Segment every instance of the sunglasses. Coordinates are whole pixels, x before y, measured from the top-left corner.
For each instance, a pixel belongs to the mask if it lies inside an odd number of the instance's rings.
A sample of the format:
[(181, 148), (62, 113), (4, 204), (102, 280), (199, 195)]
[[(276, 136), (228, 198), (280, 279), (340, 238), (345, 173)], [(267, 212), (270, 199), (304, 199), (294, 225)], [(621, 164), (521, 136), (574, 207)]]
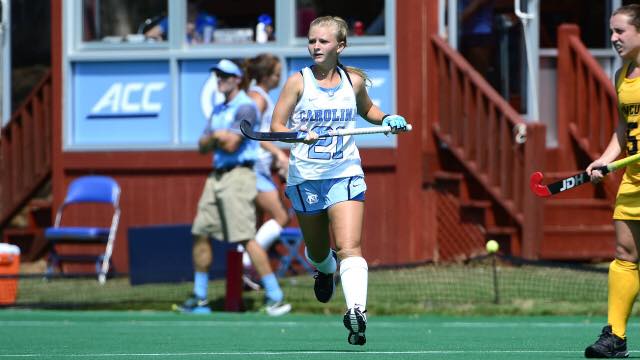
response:
[(236, 77), (235, 75), (226, 73), (225, 72), (215, 71), (216, 76), (217, 78), (225, 80), (232, 77)]

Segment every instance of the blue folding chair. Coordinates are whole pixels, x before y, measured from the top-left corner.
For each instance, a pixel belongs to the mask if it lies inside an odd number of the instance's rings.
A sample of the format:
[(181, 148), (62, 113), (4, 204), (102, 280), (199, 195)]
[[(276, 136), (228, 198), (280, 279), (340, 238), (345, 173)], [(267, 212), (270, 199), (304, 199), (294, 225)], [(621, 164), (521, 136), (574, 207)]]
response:
[[(63, 203), (57, 211), (54, 226), (45, 229), (45, 238), (50, 242), (52, 250), (49, 255), (48, 274), (52, 274), (55, 267), (61, 268), (61, 263), (65, 261), (73, 261), (78, 262), (95, 261), (99, 283), (105, 283), (110, 264), (110, 260), (112, 252), (120, 215), (119, 199), (121, 191), (117, 182), (112, 177), (91, 175), (77, 178), (71, 182)], [(61, 226), (63, 212), (70, 204), (95, 203), (111, 204), (114, 208), (110, 227), (80, 226)], [(60, 255), (56, 251), (56, 244), (105, 244), (105, 252), (97, 256)]]
[(277, 277), (283, 277), (289, 269), (293, 270), (293, 263), (295, 259), (308, 273), (314, 273), (314, 270), (308, 262), (299, 253), (301, 247), (304, 243), (302, 232), (300, 228), (294, 227), (288, 227), (281, 230), (280, 237), (281, 242), (287, 249), (287, 254), (282, 256), (280, 260), (280, 265), (276, 273)]

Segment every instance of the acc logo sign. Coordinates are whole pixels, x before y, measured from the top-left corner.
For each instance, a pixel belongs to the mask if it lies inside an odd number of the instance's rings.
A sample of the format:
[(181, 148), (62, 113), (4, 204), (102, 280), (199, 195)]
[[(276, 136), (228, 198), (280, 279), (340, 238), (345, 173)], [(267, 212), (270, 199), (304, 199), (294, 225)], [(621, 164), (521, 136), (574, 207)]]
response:
[[(153, 102), (153, 97), (154, 93), (162, 91), (166, 86), (166, 82), (151, 82), (147, 83), (139, 82), (124, 83), (120, 82), (114, 82), (92, 108), (88, 118), (111, 118), (134, 117), (157, 117), (162, 108), (162, 102)], [(103, 111), (108, 108), (108, 112)]]

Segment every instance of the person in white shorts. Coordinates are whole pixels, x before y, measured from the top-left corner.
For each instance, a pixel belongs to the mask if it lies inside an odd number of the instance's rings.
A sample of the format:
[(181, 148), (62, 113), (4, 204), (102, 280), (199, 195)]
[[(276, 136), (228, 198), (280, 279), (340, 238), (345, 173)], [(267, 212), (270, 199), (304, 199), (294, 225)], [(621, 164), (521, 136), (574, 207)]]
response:
[[(285, 178), (288, 171), (288, 156), (285, 152), (272, 142), (261, 142), (258, 151), (258, 157), (254, 167), (256, 173), (258, 194), (256, 200), (257, 209), (269, 218), (259, 228), (255, 236), (256, 241), (263, 249), (268, 250), (279, 237), (282, 230), (290, 221), (290, 216), (282, 201), (277, 187), (272, 177), (272, 169), (276, 170), (279, 175)], [(255, 102), (261, 118), (259, 131), (268, 132), (270, 128), (272, 115), (274, 108), (274, 103), (267, 92), (279, 86), (282, 68), (280, 60), (277, 56), (267, 53), (263, 53), (246, 60), (243, 65), (245, 75), (241, 87), (248, 89), (247, 94)], [(243, 256), (243, 264), (246, 270), (251, 267), (251, 261), (246, 251)], [(256, 284), (246, 275), (245, 282), (254, 289)]]
[(361, 69), (341, 66), (338, 58), (347, 45), (347, 24), (340, 17), (326, 16), (315, 19), (311, 24), (308, 35), (308, 50), (314, 64), (290, 76), (286, 82), (274, 109), (271, 132), (308, 131), (306, 138), (301, 142), (293, 142), (291, 149), (286, 194), (291, 201), (303, 233), (307, 258), (316, 268), (314, 291), (318, 301), (327, 302), (331, 299), (335, 285), (333, 274), (337, 269), (336, 253), (330, 248), (330, 233), (335, 241), (337, 256), (340, 261), (340, 274), (347, 310), (343, 318), (343, 324), (349, 331), (347, 339), (351, 345), (365, 345), (368, 266), (362, 255), (361, 243), (366, 185), (358, 151), (353, 136), (341, 136), (319, 139), (315, 129), (355, 128), (357, 114), (373, 124), (391, 126), (394, 133), (406, 129), (407, 124), (403, 116), (386, 114), (373, 104), (367, 93), (366, 86), (370, 81)]
[(287, 313), (291, 310), (291, 305), (284, 303), (284, 295), (272, 270), (265, 251), (254, 241), (256, 216), (255, 209), (256, 179), (253, 167), (257, 158), (257, 142), (244, 137), (240, 130), (240, 122), (246, 119), (252, 122), (257, 122), (258, 116), (255, 104), (239, 86), (243, 75), (241, 69), (232, 61), (224, 59), (211, 68), (217, 78), (219, 92), (223, 94), (225, 99), (223, 103), (215, 105), (210, 121), (198, 143), (200, 153), (213, 152), (213, 170), (208, 176), (198, 204), (197, 213), (192, 225), (193, 243), (193, 260), (195, 269), (193, 294), (186, 299), (183, 304), (174, 306), (174, 310), (186, 313), (206, 314), (211, 312), (207, 299), (208, 285), (208, 271), (212, 262), (213, 256), (210, 238), (243, 245), (249, 253), (265, 289), (265, 311), (270, 315), (278, 316)]

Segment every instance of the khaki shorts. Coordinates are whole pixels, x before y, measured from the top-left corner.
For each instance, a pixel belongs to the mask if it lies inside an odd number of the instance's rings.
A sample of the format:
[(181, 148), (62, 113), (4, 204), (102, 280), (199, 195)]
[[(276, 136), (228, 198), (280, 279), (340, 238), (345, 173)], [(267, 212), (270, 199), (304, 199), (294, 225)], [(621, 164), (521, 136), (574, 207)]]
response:
[(255, 199), (257, 195), (256, 176), (252, 169), (245, 167), (237, 167), (223, 174), (211, 173), (207, 178), (204, 189), (198, 204), (198, 210), (192, 226), (192, 234), (199, 236), (209, 236), (221, 241), (238, 242), (254, 239), (256, 232), (256, 220)]

